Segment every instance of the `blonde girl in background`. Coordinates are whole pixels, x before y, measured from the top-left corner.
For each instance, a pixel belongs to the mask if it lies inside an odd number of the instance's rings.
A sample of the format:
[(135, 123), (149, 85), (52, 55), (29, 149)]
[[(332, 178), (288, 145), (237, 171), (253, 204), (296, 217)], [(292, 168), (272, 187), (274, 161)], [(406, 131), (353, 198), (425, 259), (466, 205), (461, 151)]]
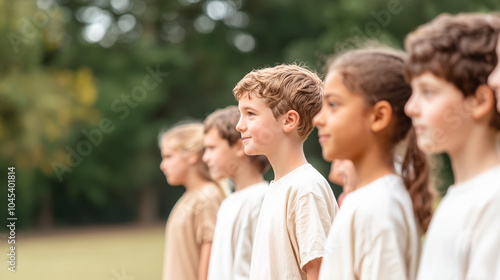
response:
[(225, 196), (222, 187), (210, 177), (206, 164), (202, 162), (203, 149), (204, 126), (200, 123), (189, 123), (176, 126), (159, 134), (159, 146), (161, 151), (162, 161), (159, 167), (165, 175), (168, 183), (173, 186), (184, 186), (186, 191), (177, 202), (171, 212), (166, 225), (165, 254), (163, 272), (163, 280), (181, 279), (186, 280), (203, 280), (207, 279), (209, 260), (217, 213), (220, 205)]

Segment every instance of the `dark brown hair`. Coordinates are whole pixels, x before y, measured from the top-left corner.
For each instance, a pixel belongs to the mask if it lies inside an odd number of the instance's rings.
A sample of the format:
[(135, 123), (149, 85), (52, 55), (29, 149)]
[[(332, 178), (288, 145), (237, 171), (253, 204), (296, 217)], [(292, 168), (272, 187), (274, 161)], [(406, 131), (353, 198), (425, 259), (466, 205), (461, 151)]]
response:
[[(405, 77), (409, 80), (427, 71), (452, 83), (462, 92), (465, 97), (473, 95), (480, 85), (485, 85), (490, 74), (497, 64), (496, 46), (500, 29), (500, 14), (496, 13), (486, 14), (476, 14), (471, 13), (454, 15), (443, 14), (426, 24), (421, 26), (407, 36), (405, 46), (408, 56), (404, 69)], [(493, 127), (500, 130), (500, 113), (492, 108), (495, 112), (492, 122)]]
[(291, 110), (295, 110), (300, 116), (298, 128), (298, 132), (301, 137), (306, 138), (313, 129), (312, 119), (321, 110), (323, 91), (323, 84), (320, 78), (313, 72), (302, 66), (296, 65), (288, 65), (284, 64), (269, 68), (254, 70), (249, 73), (237, 84), (233, 90), (235, 98), (238, 100), (247, 94), (251, 97), (252, 95), (262, 99), (272, 111), (275, 118), (280, 116)]
[[(208, 133), (212, 129), (216, 129), (220, 137), (228, 142), (229, 146), (233, 146), (241, 137), (241, 133), (236, 130), (236, 126), (239, 120), (240, 116), (239, 109), (235, 106), (229, 106), (223, 109), (218, 109), (212, 113), (205, 119), (204, 124), (204, 134)], [(253, 156), (248, 156), (251, 162), (258, 167), (259, 171), (263, 174), (269, 170), (270, 164), (266, 156), (262, 155), (257, 155)]]
[(404, 110), (405, 104), (411, 95), (411, 88), (405, 81), (403, 74), (404, 53), (388, 48), (382, 49), (365, 49), (349, 51), (336, 58), (330, 63), (329, 71), (335, 71), (342, 76), (344, 85), (351, 91), (361, 95), (371, 107), (378, 102), (384, 100), (390, 103), (393, 112), (391, 137), (388, 141), (393, 153), (397, 144), (407, 137), (410, 137), (402, 166), (402, 174), (403, 180), (412, 200), (413, 209), (420, 227), (426, 232), (433, 213), (433, 194), (429, 185), (429, 168), (425, 154), (418, 149), (415, 135), (410, 118), (405, 115)]

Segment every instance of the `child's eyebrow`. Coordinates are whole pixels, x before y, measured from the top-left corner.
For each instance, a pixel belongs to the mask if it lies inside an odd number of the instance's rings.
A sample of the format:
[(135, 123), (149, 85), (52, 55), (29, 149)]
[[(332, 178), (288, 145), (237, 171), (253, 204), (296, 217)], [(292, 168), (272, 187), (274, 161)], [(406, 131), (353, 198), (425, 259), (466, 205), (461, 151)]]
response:
[(252, 110), (256, 110), (252, 107), (248, 106), (244, 106), (240, 108), (240, 111), (245, 110), (245, 111)]
[(335, 97), (339, 98), (341, 97), (338, 93), (333, 91), (328, 91), (330, 92), (326, 92), (324, 95), (324, 98)]

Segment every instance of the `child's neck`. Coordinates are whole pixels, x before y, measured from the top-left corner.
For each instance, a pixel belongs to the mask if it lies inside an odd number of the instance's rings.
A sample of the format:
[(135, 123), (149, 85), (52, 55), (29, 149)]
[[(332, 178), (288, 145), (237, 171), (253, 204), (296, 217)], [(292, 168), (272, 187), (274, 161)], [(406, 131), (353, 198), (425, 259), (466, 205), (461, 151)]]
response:
[(183, 184), (186, 189), (186, 192), (190, 192), (195, 191), (205, 186), (211, 182), (201, 177), (195, 169), (190, 169), (192, 170), (189, 170), (185, 180), (184, 184)]
[(387, 175), (394, 174), (396, 173), (394, 169), (394, 163), (392, 159), (391, 152), (383, 149), (372, 149), (367, 151), (364, 155), (356, 159), (352, 159), (352, 161), (356, 171), (357, 181), (356, 189), (361, 188), (369, 184), (377, 179)]
[(276, 152), (270, 155), (266, 155), (273, 169), (274, 173), (274, 181), (276, 181), (297, 168), (303, 165), (308, 163), (305, 157), (303, 150), (303, 144), (299, 145), (291, 143), (284, 142), (277, 150)]
[(449, 154), (453, 171), (455, 184), (459, 184), (471, 179), (493, 167), (500, 165), (500, 156), (498, 152), (497, 143), (498, 137), (497, 132), (491, 129), (486, 129), (488, 130), (481, 133), (470, 133), (468, 139), (465, 140), (462, 146), (453, 151), (449, 151)]
[(260, 183), (264, 181), (262, 174), (256, 168), (253, 163), (249, 162), (249, 163), (240, 165), (236, 171), (236, 174), (232, 178), (234, 182), (235, 186), (235, 192), (242, 190), (250, 186)]

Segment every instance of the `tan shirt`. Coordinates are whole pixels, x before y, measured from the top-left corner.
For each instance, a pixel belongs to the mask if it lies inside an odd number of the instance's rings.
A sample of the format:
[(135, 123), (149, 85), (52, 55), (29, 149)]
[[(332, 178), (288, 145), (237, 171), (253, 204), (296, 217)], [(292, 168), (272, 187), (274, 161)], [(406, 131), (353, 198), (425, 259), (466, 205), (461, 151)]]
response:
[(163, 280), (194, 280), (198, 279), (199, 264), (201, 244), (212, 241), (216, 222), (217, 211), (224, 197), (217, 186), (210, 184), (205, 187), (185, 193), (178, 201), (174, 207), (168, 219), (166, 227), (165, 255), (164, 260)]
[(387, 175), (347, 195), (337, 216), (332, 226), (326, 247), (326, 255), (323, 260), (320, 272), (320, 280), (338, 279), (343, 280), (414, 280), (416, 277), (422, 244), (421, 230), (419, 230), (413, 210), (411, 199), (399, 175)]
[(257, 280), (295, 280), (306, 279), (306, 274), (303, 267), (313, 259), (324, 257), (324, 248), (329, 230), (338, 209), (336, 201), (330, 186), (323, 176), (308, 163), (297, 168), (280, 179), (271, 183), (265, 195), (258, 222), (254, 242), (250, 272), (250, 279)]

